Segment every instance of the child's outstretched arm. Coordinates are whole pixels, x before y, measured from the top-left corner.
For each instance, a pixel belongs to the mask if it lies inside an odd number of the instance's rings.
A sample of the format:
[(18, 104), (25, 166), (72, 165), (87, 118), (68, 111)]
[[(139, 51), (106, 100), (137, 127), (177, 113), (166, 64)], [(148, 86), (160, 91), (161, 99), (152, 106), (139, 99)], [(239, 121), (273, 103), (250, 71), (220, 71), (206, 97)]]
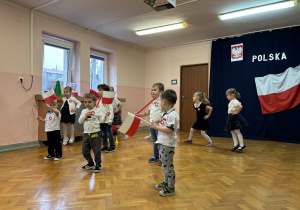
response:
[(51, 108), (52, 107), (48, 104), (46, 104), (47, 108), (49, 109), (56, 114), (57, 117), (59, 117), (59, 111), (57, 109)]
[(148, 110), (142, 113), (136, 114), (135, 112), (135, 115), (139, 117), (148, 116), (150, 114), (150, 110)]
[(207, 120), (210, 116), (212, 112), (213, 108), (210, 106), (206, 106), (205, 110), (206, 108), (206, 112), (208, 112), (207, 115), (204, 116), (204, 119)]
[(150, 123), (150, 128), (152, 128), (159, 131), (163, 132), (164, 133), (171, 134), (175, 131), (173, 129), (163, 126), (159, 126), (158, 124), (153, 121), (151, 122)]

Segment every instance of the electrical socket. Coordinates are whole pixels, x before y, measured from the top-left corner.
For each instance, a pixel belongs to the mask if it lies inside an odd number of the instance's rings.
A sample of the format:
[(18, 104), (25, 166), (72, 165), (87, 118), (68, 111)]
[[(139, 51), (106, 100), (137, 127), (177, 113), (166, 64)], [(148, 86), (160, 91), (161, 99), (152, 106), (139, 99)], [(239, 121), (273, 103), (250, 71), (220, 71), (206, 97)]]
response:
[(23, 82), (23, 80), (24, 82), (23, 77), (19, 77), (18, 80), (19, 82)]

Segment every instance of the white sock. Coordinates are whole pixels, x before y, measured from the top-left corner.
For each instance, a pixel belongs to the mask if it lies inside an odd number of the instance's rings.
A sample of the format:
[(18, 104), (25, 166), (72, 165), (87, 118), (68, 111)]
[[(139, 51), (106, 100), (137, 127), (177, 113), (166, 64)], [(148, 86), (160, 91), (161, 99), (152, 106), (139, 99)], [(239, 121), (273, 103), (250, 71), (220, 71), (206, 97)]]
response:
[(210, 143), (212, 143), (212, 141), (209, 136), (204, 132), (206, 131), (201, 130), (201, 135)]
[(243, 135), (241, 134), (240, 129), (235, 129), (237, 130), (234, 130), (237, 136), (240, 143), (240, 145), (239, 143), (240, 147), (243, 147), (244, 145)]
[(236, 134), (234, 130), (229, 131), (231, 132), (234, 143), (234, 146), (237, 146), (238, 144), (237, 134)]

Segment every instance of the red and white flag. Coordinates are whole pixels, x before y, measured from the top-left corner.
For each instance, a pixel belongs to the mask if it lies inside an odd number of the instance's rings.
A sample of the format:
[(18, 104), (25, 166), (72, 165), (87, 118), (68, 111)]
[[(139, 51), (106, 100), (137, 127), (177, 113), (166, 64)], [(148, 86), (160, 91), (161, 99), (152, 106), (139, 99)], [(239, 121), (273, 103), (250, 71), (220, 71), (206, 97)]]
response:
[(131, 137), (135, 134), (140, 124), (141, 119), (137, 117), (133, 114), (128, 112), (128, 116), (127, 117), (120, 128), (119, 127), (119, 131)]
[(274, 113), (284, 111), (292, 108), (296, 106), (300, 103), (300, 65), (295, 68), (290, 67), (282, 73), (278, 74), (270, 74), (263, 77), (256, 77), (255, 80), (257, 91), (263, 114)]
[(42, 95), (43, 99), (44, 97), (45, 103), (48, 103), (52, 101), (57, 99), (57, 97), (54, 92), (52, 88), (51, 90), (43, 94)]
[(103, 91), (102, 99), (102, 103), (105, 104), (112, 104), (113, 100), (114, 100), (115, 94), (117, 92)]

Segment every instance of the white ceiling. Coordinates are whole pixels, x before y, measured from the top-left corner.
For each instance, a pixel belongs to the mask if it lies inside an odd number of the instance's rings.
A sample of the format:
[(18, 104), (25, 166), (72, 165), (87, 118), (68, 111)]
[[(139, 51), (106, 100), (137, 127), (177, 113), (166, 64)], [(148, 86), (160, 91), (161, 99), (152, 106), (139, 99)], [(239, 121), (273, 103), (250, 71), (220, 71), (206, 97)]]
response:
[[(223, 13), (275, 2), (279, 0), (177, 0), (177, 7), (172, 9), (156, 12), (141, 0), (51, 0), (2, 0), (3, 3), (7, 2), (31, 9), (52, 1), (53, 3), (39, 9), (36, 11), (56, 17), (88, 29), (96, 31), (147, 51), (151, 50), (197, 42), (227, 36), (289, 26), (300, 25), (300, 2), (296, 7), (269, 12), (257, 15), (247, 16), (246, 17), (222, 21), (218, 19), (217, 15)], [(139, 36), (134, 33), (137, 30), (180, 22), (185, 20), (188, 24), (187, 28), (178, 30), (143, 36)]]

